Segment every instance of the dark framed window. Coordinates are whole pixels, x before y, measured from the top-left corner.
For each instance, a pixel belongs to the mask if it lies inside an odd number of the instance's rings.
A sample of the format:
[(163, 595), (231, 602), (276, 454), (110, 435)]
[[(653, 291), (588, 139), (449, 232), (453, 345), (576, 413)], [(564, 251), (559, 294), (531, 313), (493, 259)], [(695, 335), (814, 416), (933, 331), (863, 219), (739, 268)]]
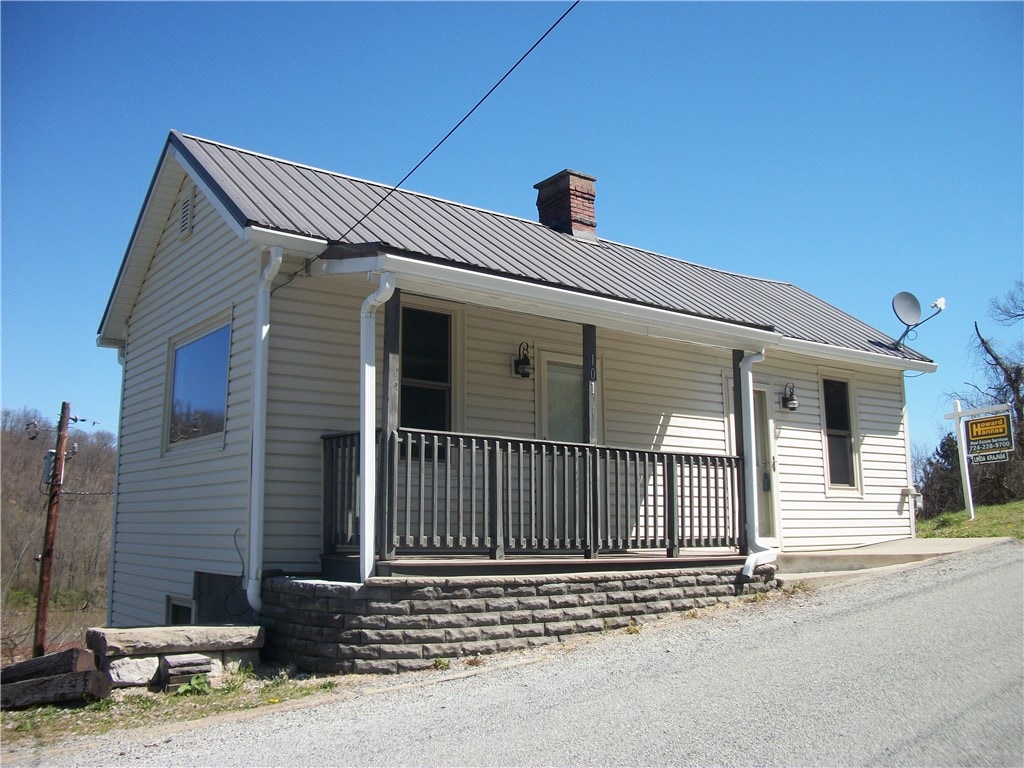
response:
[(225, 424), (230, 346), (230, 325), (225, 325), (177, 346), (173, 350), (171, 399), (168, 433), (168, 443), (172, 445), (185, 441), (224, 432)]
[(452, 369), (451, 315), (406, 306), (402, 310), (401, 353), (401, 389), (400, 416), (401, 426), (413, 429), (452, 431)]
[(824, 413), (829, 481), (829, 485), (852, 487), (856, 485), (856, 479), (853, 443), (853, 432), (850, 402), (850, 387), (847, 381), (825, 378), (823, 382)]
[(168, 596), (166, 604), (167, 625), (173, 626), (192, 625), (192, 606), (190, 601), (179, 598)]

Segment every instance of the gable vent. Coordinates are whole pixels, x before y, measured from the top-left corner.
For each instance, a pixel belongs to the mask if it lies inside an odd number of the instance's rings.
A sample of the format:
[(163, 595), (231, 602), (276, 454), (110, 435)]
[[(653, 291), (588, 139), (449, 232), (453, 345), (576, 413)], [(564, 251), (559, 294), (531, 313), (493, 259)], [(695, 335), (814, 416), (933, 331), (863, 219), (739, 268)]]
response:
[(191, 235), (194, 225), (194, 213), (196, 190), (194, 186), (190, 193), (185, 195), (180, 203), (179, 216), (179, 235), (180, 239), (184, 239)]

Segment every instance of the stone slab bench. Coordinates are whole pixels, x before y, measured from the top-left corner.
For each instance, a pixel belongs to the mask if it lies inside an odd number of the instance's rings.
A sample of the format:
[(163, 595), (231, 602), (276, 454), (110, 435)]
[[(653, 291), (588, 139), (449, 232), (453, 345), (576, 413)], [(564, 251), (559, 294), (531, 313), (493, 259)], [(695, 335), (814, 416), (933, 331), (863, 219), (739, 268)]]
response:
[(98, 668), (109, 673), (114, 687), (144, 686), (161, 687), (163, 683), (161, 670), (167, 668), (166, 659), (182, 654), (198, 654), (210, 660), (209, 677), (212, 683), (222, 677), (225, 668), (235, 668), (243, 662), (258, 664), (260, 651), (264, 643), (264, 630), (258, 626), (231, 625), (227, 626), (186, 626), (124, 628), (89, 628), (86, 633), (86, 646), (96, 654)]

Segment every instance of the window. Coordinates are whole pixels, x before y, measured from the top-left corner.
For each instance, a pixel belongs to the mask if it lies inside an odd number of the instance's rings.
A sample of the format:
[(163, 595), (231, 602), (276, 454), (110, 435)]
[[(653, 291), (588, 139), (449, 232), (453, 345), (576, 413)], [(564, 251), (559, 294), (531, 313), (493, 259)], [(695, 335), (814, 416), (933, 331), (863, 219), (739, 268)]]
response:
[(823, 380), (824, 414), (828, 465), (829, 484), (835, 486), (845, 486), (852, 487), (856, 485), (853, 446), (853, 433), (848, 382), (827, 378)]
[(166, 614), (167, 618), (166, 623), (171, 626), (192, 625), (192, 602), (181, 597), (167, 596), (166, 603)]
[(400, 421), (403, 427), (415, 429), (450, 431), (452, 423), (451, 345), (451, 315), (414, 308), (403, 308), (402, 312)]
[(175, 347), (173, 353), (173, 368), (168, 443), (172, 444), (223, 432), (225, 428), (229, 354), (230, 348), (230, 326), (226, 325)]

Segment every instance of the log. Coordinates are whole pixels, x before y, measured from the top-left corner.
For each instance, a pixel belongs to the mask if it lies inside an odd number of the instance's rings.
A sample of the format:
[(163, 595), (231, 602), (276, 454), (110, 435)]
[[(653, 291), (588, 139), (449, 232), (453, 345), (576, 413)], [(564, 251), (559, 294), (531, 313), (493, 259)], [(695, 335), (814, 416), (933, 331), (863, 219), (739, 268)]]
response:
[(73, 672), (3, 684), (0, 688), (0, 705), (4, 709), (20, 708), (34, 705), (76, 701), (89, 698), (102, 699), (110, 695), (112, 684), (109, 675), (98, 670)]
[(0, 681), (3, 685), (29, 679), (52, 676), (66, 673), (91, 671), (96, 669), (95, 658), (92, 653), (81, 648), (72, 648), (60, 652), (49, 654), (14, 664), (0, 670)]

